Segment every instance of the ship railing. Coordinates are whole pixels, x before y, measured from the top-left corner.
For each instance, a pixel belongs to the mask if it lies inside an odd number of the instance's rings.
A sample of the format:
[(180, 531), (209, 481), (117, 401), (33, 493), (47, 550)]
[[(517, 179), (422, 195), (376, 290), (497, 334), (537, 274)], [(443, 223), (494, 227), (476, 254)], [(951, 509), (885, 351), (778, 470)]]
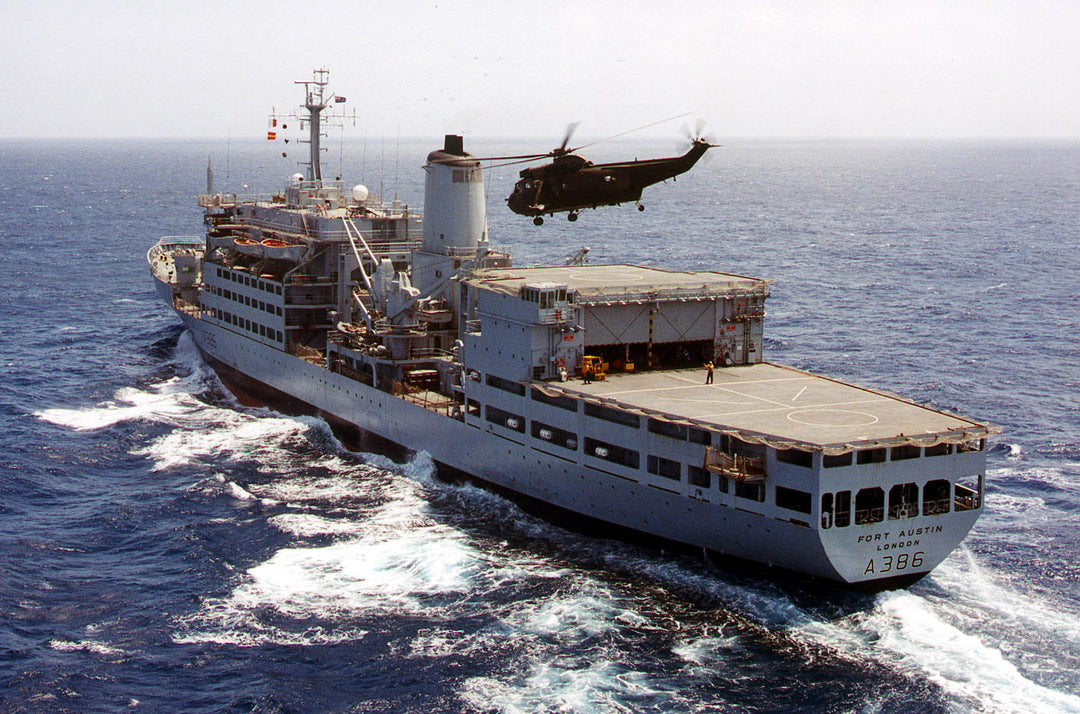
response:
[(767, 314), (763, 305), (759, 307), (745, 308), (740, 308), (736, 309), (732, 317), (737, 320), (742, 320), (763, 317)]
[(601, 292), (579, 297), (577, 303), (588, 306), (597, 306), (662, 301), (681, 301), (727, 299), (743, 297), (748, 298), (763, 298), (767, 296), (767, 288), (749, 288), (732, 283), (728, 286), (684, 288), (665, 288), (646, 290), (629, 291), (622, 289), (615, 289), (610, 293)]
[(173, 305), (174, 309), (189, 316), (197, 318), (201, 317), (201, 309), (199, 305), (189, 302), (178, 294), (174, 294), (173, 299)]
[(856, 525), (874, 523), (880, 522), (884, 520), (885, 511), (884, 507), (878, 507), (874, 508), (856, 510), (854, 513), (854, 522)]
[(552, 325), (559, 324), (563, 322), (572, 321), (575, 317), (575, 313), (572, 309), (556, 308), (539, 309), (537, 323), (543, 325)]
[(930, 501), (923, 501), (923, 509), (924, 515), (936, 515), (948, 513), (950, 510), (951, 500), (947, 498), (943, 499)]
[[(287, 236), (295, 236), (331, 242), (337, 241), (344, 242), (348, 240), (348, 231), (344, 228), (326, 228), (316, 231), (311, 228), (285, 221), (250, 217), (246, 222), (253, 226), (269, 232), (275, 232)], [(379, 256), (397, 253), (407, 253), (419, 245), (422, 237), (418, 234), (400, 236), (396, 231), (389, 228), (372, 230), (368, 228), (363, 231), (364, 237), (375, 254)]]
[(708, 446), (705, 453), (704, 468), (725, 478), (737, 481), (760, 481), (766, 478), (765, 460), (760, 457), (749, 457), (736, 454), (729, 454)]
[(449, 357), (453, 357), (453, 353), (450, 351), (438, 348), (415, 348), (410, 351), (410, 358), (415, 359), (420, 359), (433, 358), (444, 359)]
[(204, 208), (231, 208), (241, 204), (250, 204), (264, 202), (273, 202), (274, 198), (274, 194), (248, 194), (226, 193), (218, 193), (214, 194), (199, 194), (197, 197), (199, 207)]
[(157, 245), (163, 248), (180, 247), (201, 247), (205, 245), (205, 239), (201, 236), (184, 235), (182, 236), (179, 235), (175, 236), (163, 236), (158, 240)]
[(406, 400), (431, 411), (447, 416), (456, 416), (456, 412), (460, 411), (461, 405), (452, 398), (437, 392), (401, 383), (394, 383), (394, 394)]

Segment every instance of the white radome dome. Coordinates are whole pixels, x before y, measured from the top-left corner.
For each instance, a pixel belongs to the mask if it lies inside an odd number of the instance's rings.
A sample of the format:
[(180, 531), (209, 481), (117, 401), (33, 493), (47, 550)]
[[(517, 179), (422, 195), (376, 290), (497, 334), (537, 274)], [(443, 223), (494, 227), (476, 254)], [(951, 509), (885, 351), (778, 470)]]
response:
[(304, 179), (304, 175), (298, 172), (293, 174), (291, 178), (294, 183), (301, 183)]
[(352, 196), (355, 202), (361, 203), (369, 197), (369, 190), (364, 184), (358, 184), (352, 188)]

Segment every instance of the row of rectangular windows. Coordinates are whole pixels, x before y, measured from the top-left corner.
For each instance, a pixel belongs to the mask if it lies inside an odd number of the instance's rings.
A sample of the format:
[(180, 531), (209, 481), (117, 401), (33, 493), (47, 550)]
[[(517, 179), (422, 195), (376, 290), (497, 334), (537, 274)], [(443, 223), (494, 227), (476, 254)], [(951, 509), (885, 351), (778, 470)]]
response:
[(255, 278), (232, 270), (216, 267), (215, 270), (218, 277), (274, 294), (281, 295), (282, 291), (281, 285)]
[(273, 329), (223, 310), (219, 310), (211, 308), (208, 311), (210, 315), (222, 321), (258, 335), (279, 342), (284, 342), (284, 334), (280, 331)]
[[(635, 450), (586, 437), (583, 450), (586, 454), (633, 469), (640, 469), (640, 454)], [(578, 451), (578, 437), (576, 433), (532, 419), (529, 431), (532, 437), (571, 451)], [(488, 404), (484, 409), (484, 418), (488, 421), (522, 434), (526, 433), (526, 420), (522, 417)], [(682, 466), (680, 462), (653, 455), (647, 455), (646, 469), (649, 473), (676, 481), (682, 481)], [(686, 464), (687, 484), (704, 488), (712, 488), (712, 473), (699, 466)], [(761, 501), (765, 490), (756, 488), (761, 484), (748, 484), (745, 489), (736, 488), (736, 495)], [(480, 418), (481, 405), (473, 400), (467, 401), (467, 410), (470, 415)], [(717, 479), (717, 486), (721, 492), (728, 492), (727, 479)]]
[[(931, 447), (922, 447), (915, 445), (904, 445), (888, 448), (867, 449), (836, 455), (823, 455), (823, 467), (828, 468), (849, 466), (854, 463), (859, 464), (880, 463), (885, 462), (887, 457), (890, 462), (917, 458), (921, 456), (930, 457), (954, 454), (954, 444), (939, 444)], [(955, 445), (955, 453), (961, 453), (984, 450), (985, 446), (985, 439), (977, 439)], [(805, 461), (800, 462), (801, 457), (789, 453), (796, 452), (811, 457), (809, 453), (796, 450), (777, 451), (778, 460), (785, 461), (789, 458), (794, 460), (786, 462), (804, 465)]]
[(963, 511), (981, 508), (982, 474), (953, 484), (947, 479), (930, 480), (923, 486), (921, 501), (919, 485), (912, 483), (898, 484), (890, 487), (887, 504), (884, 489), (880, 487), (872, 487), (859, 490), (855, 496), (853, 514), (851, 492), (847, 490), (822, 495), (822, 528), (845, 527), (853, 522), (857, 525), (877, 523), (886, 519), (895, 520), (916, 517), (921, 513), (926, 516), (947, 514), (951, 511)]
[(225, 299), (232, 300), (250, 307), (255, 308), (273, 315), (282, 316), (282, 306), (276, 306), (241, 295), (230, 290), (213, 286), (209, 286), (210, 293), (217, 295)]
[[(707, 445), (711, 444), (711, 435), (708, 431), (649, 417), (647, 426), (650, 432), (685, 441)], [(636, 429), (640, 428), (640, 417), (627, 411), (585, 401), (585, 415)], [(534, 387), (529, 391), (532, 400), (577, 413), (579, 400), (563, 395), (549, 395)], [(488, 373), (485, 380), (487, 385), (519, 396), (525, 396), (526, 388), (524, 384)]]

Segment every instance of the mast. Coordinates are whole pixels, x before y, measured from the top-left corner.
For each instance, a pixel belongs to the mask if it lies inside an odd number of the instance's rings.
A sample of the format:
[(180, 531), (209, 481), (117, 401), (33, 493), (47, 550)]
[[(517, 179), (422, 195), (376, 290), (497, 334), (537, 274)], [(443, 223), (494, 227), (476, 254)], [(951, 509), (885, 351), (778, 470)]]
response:
[(313, 71), (313, 80), (294, 82), (305, 86), (306, 100), (304, 105), (308, 112), (310, 159), (308, 163), (308, 181), (322, 181), (320, 147), (321, 125), (321, 112), (328, 107), (325, 94), (329, 72), (325, 67)]

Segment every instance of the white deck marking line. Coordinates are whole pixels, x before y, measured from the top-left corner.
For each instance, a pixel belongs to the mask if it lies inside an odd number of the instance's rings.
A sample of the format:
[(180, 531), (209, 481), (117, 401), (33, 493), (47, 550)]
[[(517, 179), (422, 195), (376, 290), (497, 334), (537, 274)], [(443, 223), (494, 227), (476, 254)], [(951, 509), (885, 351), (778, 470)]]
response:
[[(727, 388), (721, 383), (707, 385), (701, 382), (690, 380), (684, 377), (672, 375), (671, 378), (686, 382), (688, 386), (656, 387), (650, 387), (606, 392), (597, 396), (610, 397), (618, 395), (641, 393), (651, 393), (680, 390), (703, 387), (713, 387), (736, 393), (747, 397), (751, 396)], [(773, 380), (752, 380), (740, 382), (732, 382), (729, 386), (734, 387), (743, 385), (787, 381), (797, 381), (789, 378)], [(800, 377), (799, 380), (813, 380), (813, 377)]]
[(805, 385), (790, 401), (793, 402), (797, 400), (808, 388), (809, 385)]
[(694, 418), (705, 420), (712, 418), (729, 417), (772, 412), (779, 412), (786, 409), (803, 411), (810, 410), (825, 409), (860, 404), (866, 404), (878, 402), (888, 402), (891, 400), (885, 399), (870, 399), (848, 402), (843, 402), (815, 405), (808, 409), (801, 407), (793, 407), (783, 406), (776, 408), (759, 409), (728, 412), (713, 412), (700, 416)]

